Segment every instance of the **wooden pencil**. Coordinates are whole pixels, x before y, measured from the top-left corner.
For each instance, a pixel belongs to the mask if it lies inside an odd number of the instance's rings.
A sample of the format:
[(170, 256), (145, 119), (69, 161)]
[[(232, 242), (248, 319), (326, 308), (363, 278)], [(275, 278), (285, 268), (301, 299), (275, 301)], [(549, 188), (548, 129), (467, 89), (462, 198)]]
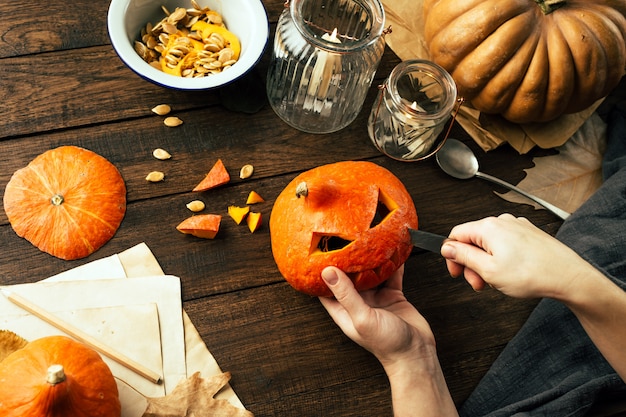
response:
[(162, 377), (157, 373), (147, 368), (117, 351), (111, 347), (103, 343), (44, 309), (21, 296), (2, 287), (0, 290), (9, 301), (74, 338), (125, 367), (131, 370), (156, 384), (162, 383)]

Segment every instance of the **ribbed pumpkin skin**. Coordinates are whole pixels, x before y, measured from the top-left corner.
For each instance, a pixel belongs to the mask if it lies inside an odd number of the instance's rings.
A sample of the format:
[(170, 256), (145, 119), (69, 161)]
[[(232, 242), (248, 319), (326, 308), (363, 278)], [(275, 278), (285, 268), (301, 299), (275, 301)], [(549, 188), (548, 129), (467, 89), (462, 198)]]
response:
[[(62, 146), (47, 151), (36, 157), (25, 167), (18, 170), (14, 173), (6, 187), (3, 201), (5, 211), (14, 230), (18, 236), (23, 237), (41, 250), (62, 259), (71, 260), (86, 257), (98, 249), (111, 239), (119, 227), (126, 211), (126, 188), (123, 178), (115, 166), (103, 157), (89, 150), (73, 146)], [(56, 196), (63, 196), (62, 203), (55, 205), (51, 200)]]
[[(331, 296), (332, 294), (320, 276), (325, 266), (335, 266), (350, 274), (357, 290), (367, 290), (380, 284), (404, 263), (412, 251), (412, 246), (408, 228), (417, 228), (417, 216), (412, 199), (401, 181), (386, 169), (370, 162), (358, 161), (345, 161), (318, 167), (302, 173), (291, 181), (275, 200), (270, 219), (270, 233), (273, 256), (282, 275), (296, 290), (314, 296)], [(327, 251), (319, 250), (317, 242), (320, 236), (338, 237), (352, 243), (339, 249)], [(381, 198), (390, 200), (395, 208), (380, 222), (371, 227)], [(307, 184), (309, 192), (307, 197), (296, 197), (296, 188), (302, 181)]]
[[(0, 363), (0, 416), (5, 417), (121, 417), (121, 407), (116, 382), (109, 368), (96, 352), (82, 344), (63, 336), (51, 336), (34, 340), (21, 349), (13, 353)], [(54, 364), (63, 365), (67, 380), (52, 386), (46, 382), (47, 369)]]
[(626, 69), (626, 0), (563, 0), (564, 5), (546, 15), (535, 0), (424, 0), (425, 38), (432, 60), (446, 69), (456, 82), (459, 93), (477, 109), (485, 113), (498, 114), (513, 122), (520, 123), (550, 121), (564, 114), (581, 111), (605, 96), (618, 84)]

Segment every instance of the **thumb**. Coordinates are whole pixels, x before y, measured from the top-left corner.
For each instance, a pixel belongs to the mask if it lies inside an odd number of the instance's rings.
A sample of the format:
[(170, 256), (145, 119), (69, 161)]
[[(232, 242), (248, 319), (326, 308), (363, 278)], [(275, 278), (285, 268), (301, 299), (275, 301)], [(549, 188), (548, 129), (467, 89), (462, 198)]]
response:
[(491, 262), (491, 255), (477, 246), (457, 241), (450, 240), (444, 243), (441, 250), (441, 254), (445, 259), (451, 274), (458, 277), (462, 272), (466, 279), (475, 290), (481, 290), (485, 283), (483, 275), (484, 268)]
[(341, 304), (352, 318), (368, 307), (365, 302), (355, 288), (353, 283), (345, 273), (336, 267), (326, 267), (322, 272), (321, 276), (335, 297), (337, 301)]

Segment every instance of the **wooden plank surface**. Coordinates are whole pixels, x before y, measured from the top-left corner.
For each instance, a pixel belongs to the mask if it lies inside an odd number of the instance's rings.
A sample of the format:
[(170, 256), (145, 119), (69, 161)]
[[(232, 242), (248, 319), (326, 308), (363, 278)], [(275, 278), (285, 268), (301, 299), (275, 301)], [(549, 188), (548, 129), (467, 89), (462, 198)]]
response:
[[(432, 160), (416, 163), (400, 163), (381, 156), (369, 141), (365, 124), (377, 90), (373, 85), (359, 118), (345, 130), (327, 135), (305, 134), (284, 124), (261, 97), (260, 111), (252, 113), (233, 111), (232, 101), (259, 99), (243, 83), (221, 91), (194, 93), (163, 89), (141, 79), (122, 64), (109, 43), (106, 27), (107, 2), (79, 1), (0, 3), (0, 103), (0, 189), (2, 193), (13, 172), (47, 149), (70, 143), (90, 149), (113, 161), (124, 177), (128, 190), (128, 211), (114, 238), (89, 258), (69, 262), (50, 257), (15, 235), (3, 210), (0, 214), (0, 285), (33, 282), (146, 241), (166, 272), (181, 277), (184, 307), (220, 366), (233, 373), (232, 385), (246, 406), (258, 416), (382, 416), (391, 414), (388, 382), (376, 359), (345, 337), (327, 315), (317, 299), (295, 292), (281, 277), (271, 257), (268, 223), (274, 198), (297, 173), (319, 165), (342, 160), (370, 160), (390, 169), (405, 183), (416, 204), (421, 229), (446, 235), (455, 224), (505, 212), (527, 217), (549, 233), (555, 233), (561, 221), (545, 211), (506, 202), (493, 193), (501, 189), (477, 179), (462, 181), (445, 176)], [(442, 364), (456, 403), (464, 400), (536, 304), (535, 300), (513, 300), (491, 290), (478, 294), (462, 281), (449, 278), (442, 257), (416, 249), (406, 263), (406, 295), (429, 320), (437, 338)], [(226, 217), (216, 240), (202, 240), (176, 232), (175, 226), (190, 214), (184, 204), (198, 197), (206, 202), (208, 211), (225, 215), (228, 204), (243, 204), (250, 190), (258, 191), (267, 201), (257, 207), (263, 213), (263, 227), (253, 234)], [(522, 179), (538, 151), (522, 157), (506, 146), (485, 155), (457, 125), (452, 134), (468, 143), (478, 154), (483, 171), (515, 183)], [(234, 179), (226, 186), (203, 193), (190, 192), (219, 157), (223, 160)], [(149, 109), (160, 103), (170, 104), (185, 124), (170, 129)], [(399, 61), (388, 48), (373, 84), (380, 83)], [(284, 6), (281, 0), (264, 0), (272, 28)], [(250, 77), (253, 83), (263, 83), (270, 49)], [(254, 176), (246, 181), (238, 179), (239, 167), (249, 162), (255, 166)], [(152, 170), (165, 171), (166, 179), (160, 184), (149, 183), (143, 178)], [(174, 155), (170, 161), (157, 161), (150, 153), (159, 146)]]

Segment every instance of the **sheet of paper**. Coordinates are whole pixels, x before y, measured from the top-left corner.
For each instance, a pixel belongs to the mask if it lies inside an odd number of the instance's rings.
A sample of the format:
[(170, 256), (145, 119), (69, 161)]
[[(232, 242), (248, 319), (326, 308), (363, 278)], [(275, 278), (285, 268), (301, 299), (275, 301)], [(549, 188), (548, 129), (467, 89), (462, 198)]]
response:
[[(132, 279), (83, 280), (61, 281), (44, 281), (36, 283), (11, 286), (11, 291), (21, 295), (37, 305), (51, 312), (121, 306), (128, 306), (153, 303), (157, 305), (158, 321), (160, 328), (165, 392), (171, 392), (179, 381), (186, 377), (186, 366), (184, 332), (182, 317), (182, 304), (180, 292), (180, 281), (178, 277), (164, 275), (153, 277), (143, 277)], [(137, 326), (133, 333), (123, 345), (115, 347), (121, 352), (132, 359), (137, 360), (132, 351), (134, 339), (147, 337), (143, 332), (143, 326)], [(4, 298), (0, 298), (0, 312), (13, 315), (23, 313), (21, 309)], [(145, 379), (138, 375), (132, 375), (138, 379), (126, 381), (133, 387)], [(158, 345), (159, 339), (151, 339)]]
[[(163, 364), (160, 344), (155, 344), (154, 340), (161, 340), (159, 325), (157, 304), (151, 303), (147, 304), (118, 307), (90, 308), (75, 310), (66, 310), (55, 312), (56, 316), (68, 323), (78, 327), (86, 333), (95, 338), (118, 350), (128, 345), (128, 340), (132, 340), (132, 349), (124, 352), (127, 356), (153, 371), (163, 375)], [(19, 312), (15, 314), (0, 314), (0, 329), (10, 330), (28, 340), (55, 335), (65, 335), (62, 331), (42, 320), (26, 312)], [(136, 378), (135, 373), (103, 355), (102, 357), (118, 380), (131, 381), (134, 389), (146, 396), (161, 396), (165, 394), (164, 386), (155, 384), (143, 378)], [(142, 328), (141, 332), (144, 337), (136, 338), (137, 328)], [(0, 311), (5, 312), (2, 304)]]

